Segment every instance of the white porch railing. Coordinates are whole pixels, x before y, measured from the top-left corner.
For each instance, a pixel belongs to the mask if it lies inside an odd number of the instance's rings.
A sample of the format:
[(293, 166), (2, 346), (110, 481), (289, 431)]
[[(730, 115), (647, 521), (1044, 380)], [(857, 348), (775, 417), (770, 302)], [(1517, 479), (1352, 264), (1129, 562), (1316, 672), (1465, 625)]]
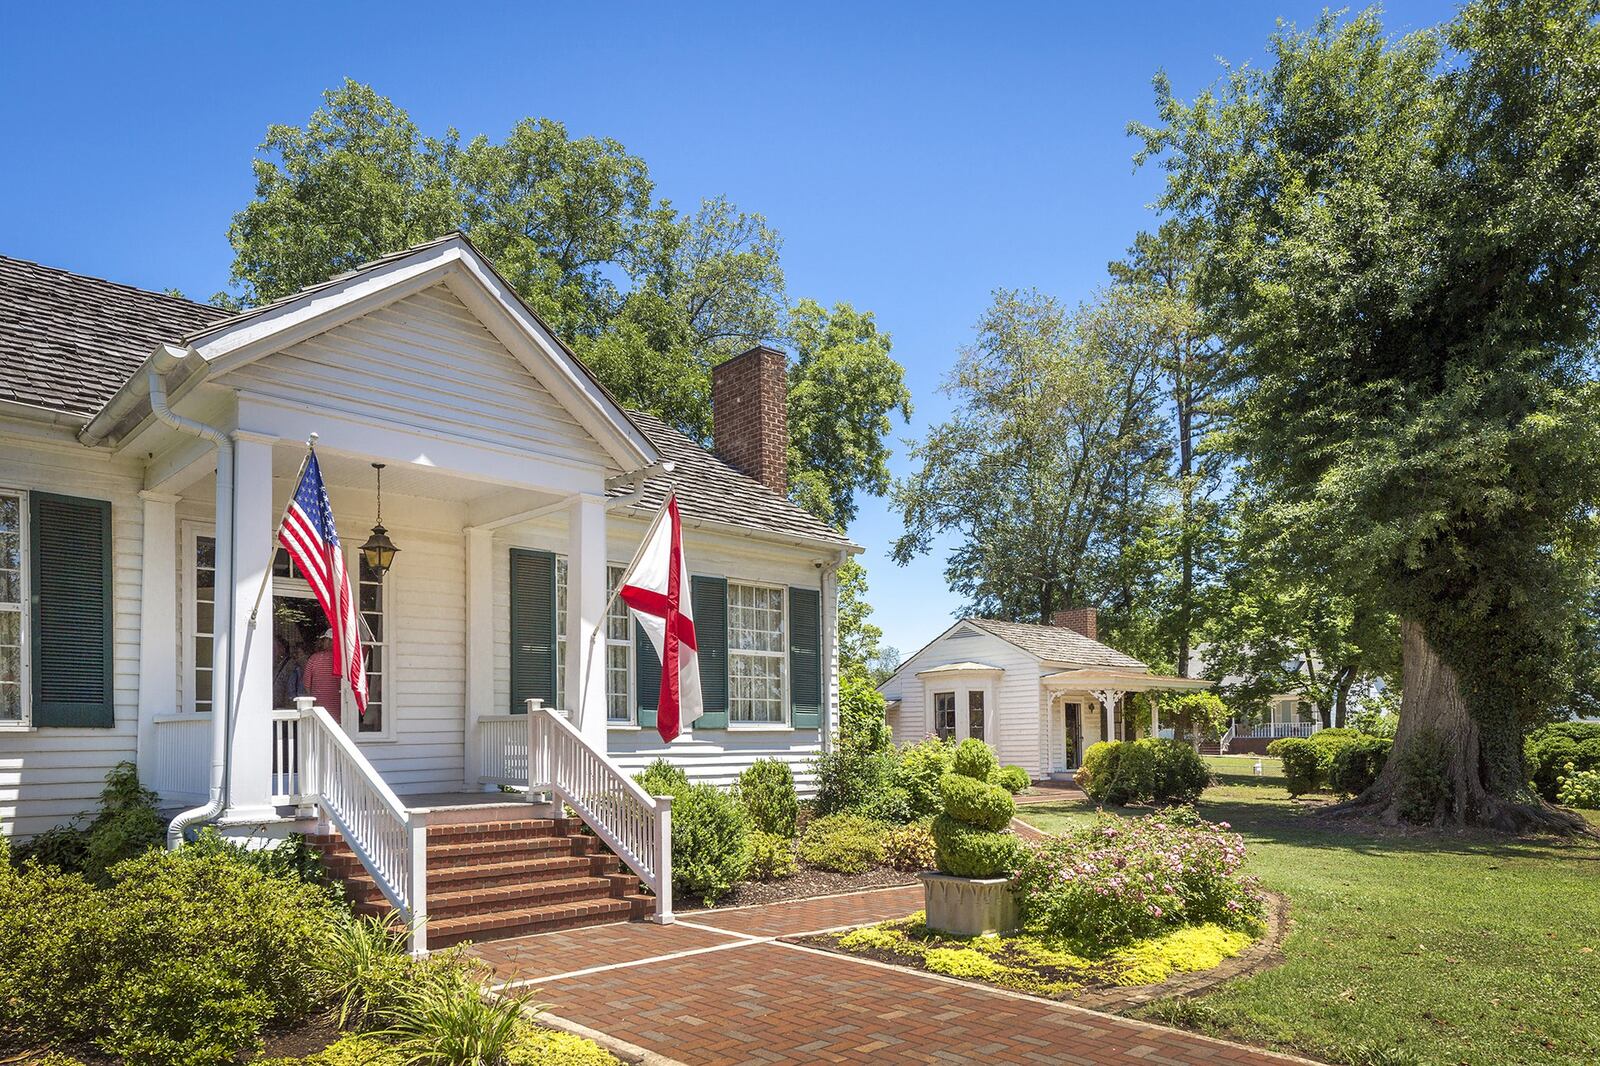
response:
[(1292, 738), (1308, 738), (1320, 729), (1320, 723), (1273, 723), (1269, 722), (1239, 727), (1234, 734), (1234, 738), (1267, 739)]
[[(418, 954), (426, 952), (426, 870), (427, 830), (425, 818), (406, 808), (326, 709), (313, 706), (309, 697), (300, 697), (290, 719), (274, 714), (275, 753), (280, 732), (291, 745), (298, 761), (280, 764), (298, 785), (299, 792), (282, 797), (289, 803), (315, 803), (338, 829), (391, 905), (402, 915), (411, 930), (412, 950)], [(275, 771), (273, 790), (277, 791), (279, 776)]]
[(529, 699), (526, 720), (530, 773), (527, 781), (530, 792), (551, 791), (554, 800), (572, 808), (656, 896), (655, 922), (672, 923), (671, 797), (651, 797), (615, 763), (593, 745), (556, 709), (543, 707), (540, 700)]
[(527, 722), (523, 715), (502, 714), (498, 715), (483, 715), (478, 718), (476, 732), (477, 782), (486, 785), (525, 786), (529, 783), (528, 749), (530, 734)]
[(300, 802), (302, 795), (300, 783), (300, 710), (293, 708), (272, 710), (271, 801), (274, 805), (287, 805)]
[(202, 800), (209, 793), (211, 761), (211, 716), (188, 713), (157, 715), (153, 720), (152, 770), (148, 785), (166, 801)]

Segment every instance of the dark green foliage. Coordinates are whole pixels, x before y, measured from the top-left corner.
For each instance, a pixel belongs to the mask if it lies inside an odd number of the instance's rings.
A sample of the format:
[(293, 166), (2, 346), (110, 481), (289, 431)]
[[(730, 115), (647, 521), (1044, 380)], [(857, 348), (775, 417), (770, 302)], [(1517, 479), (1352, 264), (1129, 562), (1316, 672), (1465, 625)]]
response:
[(1566, 764), (1571, 763), (1577, 771), (1600, 769), (1600, 723), (1564, 722), (1543, 727), (1530, 734), (1525, 745), (1525, 759), (1528, 777), (1541, 796), (1550, 801), (1556, 800), (1559, 787), (1558, 780), (1565, 772)]
[(840, 688), (840, 721), (839, 744), (851, 746), (870, 752), (887, 751), (891, 743), (891, 733), (886, 718), (886, 701), (866, 677), (852, 674), (842, 678)]
[(1268, 745), (1268, 755), (1280, 759), (1283, 764), (1286, 787), (1292, 797), (1316, 791), (1326, 785), (1328, 771), (1331, 767), (1333, 753), (1331, 748), (1313, 744), (1311, 740), (1304, 738), (1279, 738)]
[(994, 749), (980, 739), (970, 738), (960, 742), (955, 748), (951, 758), (951, 772), (986, 783), (998, 768), (998, 760)]
[(1425, 731), (1412, 737), (1410, 744), (1398, 754), (1399, 764), (1398, 810), (1402, 818), (1414, 823), (1425, 824), (1442, 820), (1453, 798), (1453, 786), (1448, 771), (1449, 750), (1444, 739), (1432, 731)]
[(67, 871), (81, 872), (101, 885), (108, 881), (110, 867), (162, 843), (166, 824), (156, 810), (156, 794), (140, 785), (135, 764), (125, 761), (115, 765), (107, 775), (96, 815), (85, 829), (80, 830), (70, 824), (57, 825), (18, 849), (18, 861), (30, 857)]
[(1080, 778), (1087, 795), (1100, 802), (1121, 805), (1137, 803), (1181, 804), (1194, 802), (1210, 781), (1210, 775), (1203, 761), (1187, 743), (1160, 738), (1145, 738), (1134, 742), (1116, 741), (1096, 743), (1086, 752)]
[(1328, 776), (1329, 786), (1335, 791), (1352, 796), (1358, 796), (1374, 783), (1387, 762), (1393, 743), (1391, 739), (1368, 736), (1359, 736), (1340, 746), (1334, 752)]
[(109, 888), (96, 888), (79, 877), (29, 863), (19, 870), (0, 868), (0, 999), (9, 1004), (4, 1024), (22, 1030), (31, 1042), (90, 1042), (133, 1065), (228, 1063), (255, 1046), (264, 1026), (301, 1020), (318, 1006), (320, 995), (311, 964), (323, 930), (338, 914), (327, 892), (292, 878), (274, 876), (221, 851), (187, 848), (174, 854), (154, 849), (111, 869)]
[(862, 803), (852, 809), (853, 813), (857, 813), (872, 820), (888, 824), (904, 824), (915, 819), (909, 791), (895, 784), (888, 784), (875, 791)]
[(675, 796), (689, 787), (689, 781), (685, 772), (669, 763), (664, 759), (658, 758), (634, 777), (647, 794), (654, 796), (668, 795)]
[(737, 790), (740, 799), (749, 815), (752, 826), (759, 831), (789, 839), (795, 836), (799, 805), (793, 775), (788, 764), (776, 759), (763, 759), (756, 762), (739, 776)]
[(1008, 875), (1020, 864), (1023, 852), (1020, 841), (1009, 833), (995, 832), (963, 824), (947, 814), (940, 814), (931, 823), (931, 833), (935, 842), (937, 864), (940, 872), (961, 877), (989, 878)]
[(807, 863), (822, 869), (848, 874), (861, 873), (879, 864), (883, 861), (885, 825), (856, 814), (838, 813), (819, 818), (809, 824), (800, 838), (798, 846), (800, 855)]
[(930, 737), (900, 750), (894, 776), (896, 783), (908, 793), (912, 817), (923, 818), (939, 813), (941, 807), (940, 781), (951, 765), (952, 744), (935, 737)]
[(943, 812), (950, 817), (971, 827), (991, 831), (998, 831), (1006, 828), (1015, 814), (1015, 805), (1009, 793), (1001, 787), (955, 772), (945, 774), (941, 781)]
[(817, 791), (814, 801), (818, 813), (822, 815), (861, 809), (869, 805), (878, 794), (892, 784), (895, 762), (892, 750), (870, 750), (856, 745), (840, 743), (833, 750), (816, 755), (813, 763), (816, 774)]
[(743, 807), (733, 795), (708, 784), (698, 784), (681, 789), (674, 797), (672, 819), (673, 883), (711, 903), (745, 876), (749, 862), (749, 822)]
[(1014, 765), (1008, 765), (998, 769), (990, 778), (990, 782), (1004, 788), (1013, 795), (1019, 794), (1030, 786), (1031, 779), (1028, 773), (1024, 768)]

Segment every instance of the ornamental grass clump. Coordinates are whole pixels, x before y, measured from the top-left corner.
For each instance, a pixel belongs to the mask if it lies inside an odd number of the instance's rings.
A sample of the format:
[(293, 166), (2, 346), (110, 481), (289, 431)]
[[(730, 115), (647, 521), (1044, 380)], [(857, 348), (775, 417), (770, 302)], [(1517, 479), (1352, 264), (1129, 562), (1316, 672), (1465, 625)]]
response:
[(1052, 839), (1034, 847), (1016, 877), (1021, 922), (1028, 931), (1060, 940), (1093, 955), (1181, 926), (1211, 922), (1229, 928), (1254, 930), (1264, 917), (1266, 900), (1255, 878), (1240, 874), (1245, 852), (1243, 840), (1224, 823), (1209, 823), (1198, 819), (1155, 817), (1097, 825)]
[(935, 861), (939, 872), (959, 877), (989, 878), (1007, 876), (1021, 859), (1021, 847), (1016, 837), (1005, 830), (1015, 813), (1015, 804), (1008, 790), (988, 782), (998, 765), (993, 749), (977, 739), (968, 739), (957, 746), (951, 760), (951, 770), (939, 779), (943, 813), (934, 818), (930, 829), (936, 845)]

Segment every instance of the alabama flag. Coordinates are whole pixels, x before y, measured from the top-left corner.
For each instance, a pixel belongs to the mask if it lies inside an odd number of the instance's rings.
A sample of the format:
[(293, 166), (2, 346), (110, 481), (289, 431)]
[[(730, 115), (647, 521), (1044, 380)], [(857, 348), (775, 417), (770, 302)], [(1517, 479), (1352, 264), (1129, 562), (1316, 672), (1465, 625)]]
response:
[(673, 741), (683, 727), (701, 716), (703, 707), (688, 571), (684, 557), (678, 505), (675, 496), (669, 496), (650, 528), (633, 566), (623, 577), (619, 593), (654, 646), (661, 666), (661, 684), (657, 713), (657, 730), (664, 741)]

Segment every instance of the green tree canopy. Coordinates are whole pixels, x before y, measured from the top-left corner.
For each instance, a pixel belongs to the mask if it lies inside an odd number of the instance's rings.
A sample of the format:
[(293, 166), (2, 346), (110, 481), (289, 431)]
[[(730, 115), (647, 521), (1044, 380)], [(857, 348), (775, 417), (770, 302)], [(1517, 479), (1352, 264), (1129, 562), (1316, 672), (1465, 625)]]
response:
[(1390, 40), (1375, 13), (1324, 17), (1310, 30), (1283, 29), (1271, 39), (1271, 65), (1229, 70), (1218, 85), (1185, 104), (1158, 78), (1159, 123), (1138, 128), (1145, 160), (1159, 160), (1169, 173), (1163, 209), (1204, 238), (1196, 298), (1236, 357), (1237, 391), (1229, 437), (1264, 494), (1305, 520), (1309, 550), (1359, 585), (1377, 575), (1386, 606), (1402, 620), (1404, 700), (1396, 754), (1363, 806), (1394, 818), (1406, 783), (1407, 750), (1444, 737), (1451, 794), (1437, 816), (1507, 827), (1575, 824), (1542, 806), (1525, 786), (1521, 755), (1523, 730), (1548, 715), (1570, 689), (1579, 609), (1593, 578), (1599, 440), (1594, 355), (1600, 300), (1600, 7), (1590, 0), (1476, 0), (1442, 29)]

